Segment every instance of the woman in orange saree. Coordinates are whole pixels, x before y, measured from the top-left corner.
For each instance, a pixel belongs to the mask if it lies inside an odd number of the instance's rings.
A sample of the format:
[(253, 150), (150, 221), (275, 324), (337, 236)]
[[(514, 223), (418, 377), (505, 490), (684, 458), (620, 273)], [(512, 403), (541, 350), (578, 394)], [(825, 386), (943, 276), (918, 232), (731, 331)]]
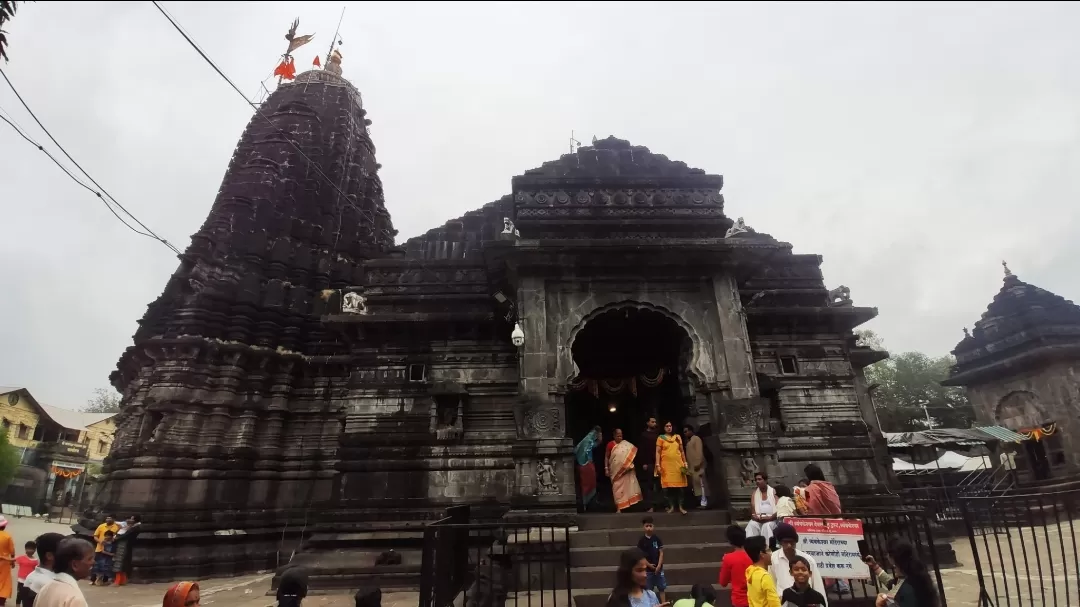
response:
[(621, 429), (614, 429), (613, 434), (613, 441), (607, 444), (605, 462), (605, 473), (611, 479), (613, 495), (617, 511), (620, 512), (642, 501), (641, 489), (634, 470), (634, 460), (637, 454), (637, 449), (631, 442), (623, 440), (623, 433)]
[(167, 590), (163, 602), (163, 607), (199, 607), (200, 603), (200, 596), (199, 587), (196, 582), (179, 582), (174, 584)]

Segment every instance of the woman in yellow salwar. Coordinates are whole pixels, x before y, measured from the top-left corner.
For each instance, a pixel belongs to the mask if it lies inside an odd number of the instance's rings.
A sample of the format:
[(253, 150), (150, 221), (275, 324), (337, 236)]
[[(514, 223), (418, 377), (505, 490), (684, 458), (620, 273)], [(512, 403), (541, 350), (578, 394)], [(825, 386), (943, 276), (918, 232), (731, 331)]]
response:
[(633, 444), (623, 439), (623, 431), (617, 428), (613, 432), (613, 440), (607, 444), (605, 463), (605, 473), (611, 479), (613, 496), (618, 513), (642, 501), (641, 489), (634, 470), (634, 461), (638, 450)]
[(687, 484), (686, 473), (688, 469), (685, 454), (681, 437), (673, 432), (673, 423), (669, 421), (664, 424), (664, 432), (657, 438), (656, 447), (656, 464), (654, 474), (659, 477), (664, 490), (668, 505), (666, 511), (670, 513), (677, 507), (681, 514), (686, 514), (683, 504), (683, 494)]

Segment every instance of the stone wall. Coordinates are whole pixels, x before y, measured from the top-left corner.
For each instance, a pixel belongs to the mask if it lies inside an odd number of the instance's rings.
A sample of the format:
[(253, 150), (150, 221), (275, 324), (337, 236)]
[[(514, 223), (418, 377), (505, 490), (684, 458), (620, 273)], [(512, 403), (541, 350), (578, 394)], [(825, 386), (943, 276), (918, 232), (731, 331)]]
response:
[(1063, 361), (1053, 363), (1040, 368), (968, 387), (967, 394), (975, 409), (979, 423), (989, 425), (1003, 425), (1013, 430), (1025, 429), (1037, 424), (1052, 421), (1058, 424), (1058, 439), (1063, 445), (1068, 465), (1072, 471), (1080, 471), (1080, 361)]

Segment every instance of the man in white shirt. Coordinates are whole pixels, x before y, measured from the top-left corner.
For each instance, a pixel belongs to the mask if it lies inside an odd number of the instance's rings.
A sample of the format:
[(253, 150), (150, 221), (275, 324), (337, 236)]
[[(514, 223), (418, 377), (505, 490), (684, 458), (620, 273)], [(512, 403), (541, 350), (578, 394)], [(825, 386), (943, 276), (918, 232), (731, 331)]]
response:
[(797, 532), (791, 524), (781, 523), (774, 528), (773, 535), (782, 549), (772, 553), (772, 559), (769, 571), (775, 581), (778, 593), (782, 594), (784, 590), (794, 585), (794, 579), (790, 572), (790, 560), (795, 556), (802, 556), (809, 564), (811, 577), (810, 582), (811, 587), (827, 599), (823, 579), (820, 574), (815, 560), (804, 552), (796, 549), (799, 537)]
[(38, 593), (50, 582), (54, 580), (55, 575), (52, 570), (55, 558), (55, 554), (61, 541), (66, 537), (61, 534), (57, 533), (45, 533), (36, 538), (39, 560), (39, 564), (27, 577), (23, 584), (22, 592), (18, 598), (24, 607), (33, 607)]
[(57, 550), (54, 565), (55, 579), (44, 587), (37, 597), (34, 607), (89, 607), (78, 584), (78, 580), (89, 578), (95, 559), (94, 545), (82, 538), (72, 537), (61, 541)]

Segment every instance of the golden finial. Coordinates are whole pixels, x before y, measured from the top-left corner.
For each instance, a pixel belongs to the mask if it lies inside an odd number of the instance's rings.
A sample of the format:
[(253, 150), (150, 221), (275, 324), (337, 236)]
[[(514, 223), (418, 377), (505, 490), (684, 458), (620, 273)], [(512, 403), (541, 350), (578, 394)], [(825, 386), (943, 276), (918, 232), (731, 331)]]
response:
[(1005, 277), (1009, 277), (1013, 276), (1013, 274), (1010, 270), (1008, 266), (1006, 261), (1002, 260), (1004, 261), (1001, 262), (1004, 269), (1004, 271)]

